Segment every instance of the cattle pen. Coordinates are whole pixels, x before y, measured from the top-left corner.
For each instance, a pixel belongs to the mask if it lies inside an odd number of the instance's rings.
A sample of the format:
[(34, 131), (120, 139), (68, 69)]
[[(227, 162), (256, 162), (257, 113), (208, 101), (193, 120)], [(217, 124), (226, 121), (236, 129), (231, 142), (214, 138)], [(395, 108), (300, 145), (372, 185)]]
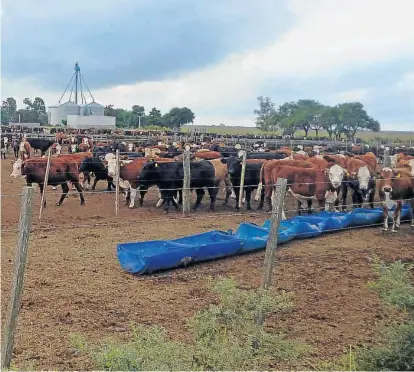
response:
[[(266, 211), (257, 211), (257, 202), (252, 202), (254, 208), (248, 212), (243, 204), (239, 212), (235, 211), (235, 199), (230, 199), (229, 205), (223, 205), (224, 191), (220, 190), (215, 212), (208, 211), (207, 194), (197, 212), (172, 211), (166, 215), (156, 206), (159, 196), (156, 188), (150, 188), (142, 207), (129, 209), (115, 191), (104, 191), (104, 184), (99, 183), (96, 191), (83, 191), (86, 203), (81, 207), (77, 191), (71, 191), (60, 208), (55, 205), (61, 192), (48, 186), (45, 195), (47, 205), (39, 219), (41, 196), (36, 186), (33, 207), (33, 215), (23, 293), (13, 356), (14, 365), (22, 368), (31, 364), (35, 369), (82, 370), (94, 369), (91, 360), (74, 351), (70, 343), (70, 334), (82, 334), (96, 342), (107, 337), (127, 340), (133, 323), (154, 324), (165, 327), (173, 339), (187, 341), (186, 324), (188, 317), (217, 300), (206, 284), (208, 279), (221, 276), (234, 278), (243, 288), (258, 288), (261, 284), (265, 251), (257, 252), (149, 275), (133, 276), (122, 270), (116, 258), (116, 245), (121, 242), (177, 238), (214, 229), (224, 230), (236, 228), (240, 223), (249, 221), (260, 225), (271, 216)], [(344, 347), (372, 341), (376, 319), (387, 317), (377, 298), (365, 285), (375, 276), (369, 268), (369, 261), (375, 254), (386, 260), (414, 261), (410, 224), (403, 224), (398, 234), (383, 233), (379, 225), (360, 229), (350, 228), (314, 239), (290, 242), (277, 252), (277, 267), (273, 275), (273, 284), (277, 289), (295, 293), (295, 311), (267, 319), (268, 326), (276, 330), (285, 329), (291, 337), (299, 336), (315, 349), (313, 358), (320, 361), (332, 359), (340, 355)], [(3, 327), (12, 285), (14, 256), (19, 236), (19, 217), (24, 179), (11, 180), (9, 176), (12, 170), (10, 159), (1, 160), (1, 193), (2, 317)], [(310, 368), (305, 359), (294, 364), (279, 364), (276, 369)], [(289, 216), (296, 215), (296, 202), (288, 197), (285, 202), (285, 213)], [(348, 197), (347, 206), (352, 207)]]

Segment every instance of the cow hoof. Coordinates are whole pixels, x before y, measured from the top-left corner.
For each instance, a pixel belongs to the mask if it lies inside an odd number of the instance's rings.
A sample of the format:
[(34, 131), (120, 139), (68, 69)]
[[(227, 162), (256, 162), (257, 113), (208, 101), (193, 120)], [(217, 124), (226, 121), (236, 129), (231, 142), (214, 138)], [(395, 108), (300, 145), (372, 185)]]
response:
[(382, 228), (382, 231), (387, 232), (389, 230), (386, 228)]
[(57, 203), (56, 206), (59, 207), (63, 204), (60, 203)]
[(394, 229), (390, 231), (393, 233), (397, 233), (399, 231)]

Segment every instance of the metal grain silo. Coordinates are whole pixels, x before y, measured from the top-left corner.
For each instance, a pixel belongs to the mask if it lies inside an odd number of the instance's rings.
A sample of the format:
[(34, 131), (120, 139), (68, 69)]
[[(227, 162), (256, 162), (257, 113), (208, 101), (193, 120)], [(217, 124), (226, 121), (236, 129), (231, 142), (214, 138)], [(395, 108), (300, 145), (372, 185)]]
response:
[(88, 116), (90, 115), (95, 116), (104, 116), (104, 106), (103, 106), (98, 103), (94, 101), (93, 102), (85, 104), (85, 105), (81, 107), (81, 115)]
[(61, 120), (59, 114), (59, 105), (52, 105), (48, 107), (48, 124), (50, 125), (54, 125), (61, 124)]
[(71, 101), (67, 101), (59, 106), (59, 112), (62, 117), (63, 115), (65, 120), (66, 118), (66, 116), (69, 115), (80, 115), (80, 105), (77, 104)]

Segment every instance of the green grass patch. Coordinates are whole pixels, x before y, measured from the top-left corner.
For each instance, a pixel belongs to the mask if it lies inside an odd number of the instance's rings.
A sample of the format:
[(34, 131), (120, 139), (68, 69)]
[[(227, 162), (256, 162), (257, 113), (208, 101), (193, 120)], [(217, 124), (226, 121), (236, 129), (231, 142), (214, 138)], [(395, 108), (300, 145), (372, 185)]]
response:
[(395, 322), (392, 326), (381, 326), (378, 331), (379, 335), (379, 344), (375, 346), (364, 346), (354, 349), (350, 347), (348, 354), (331, 363), (322, 363), (320, 366), (321, 370), (360, 371), (374, 370), (391, 371), (403, 371), (414, 370), (414, 290), (412, 272), (414, 265), (405, 263), (398, 261), (390, 264), (386, 264), (378, 259), (374, 259), (373, 266), (378, 277), (377, 281), (369, 283), (369, 287), (377, 293), (384, 303), (401, 310), (406, 314), (406, 321), (402, 323)]
[(197, 313), (187, 324), (194, 342), (187, 343), (171, 340), (165, 329), (157, 326), (148, 326), (138, 325), (133, 328), (131, 340), (127, 344), (109, 340), (97, 345), (91, 345), (84, 339), (75, 335), (71, 338), (71, 345), (78, 350), (91, 356), (97, 369), (102, 370), (136, 371), (143, 370), (247, 370), (268, 368), (269, 363), (288, 360), (294, 360), (307, 353), (310, 349), (301, 342), (287, 339), (284, 334), (267, 331), (264, 325), (257, 324), (255, 320), (259, 310), (264, 314), (279, 313), (292, 310), (292, 295), (283, 292), (276, 295), (269, 291), (244, 290), (237, 288), (235, 281), (228, 279), (220, 279), (213, 283), (212, 288), (219, 296), (219, 303)]

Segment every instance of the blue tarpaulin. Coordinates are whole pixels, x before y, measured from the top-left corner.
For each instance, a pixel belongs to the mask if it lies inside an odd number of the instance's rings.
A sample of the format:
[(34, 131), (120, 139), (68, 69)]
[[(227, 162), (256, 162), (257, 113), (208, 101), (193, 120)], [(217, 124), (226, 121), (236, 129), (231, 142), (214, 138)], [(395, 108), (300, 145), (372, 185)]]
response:
[[(266, 247), (271, 221), (267, 219), (261, 226), (251, 223), (241, 223), (236, 231), (224, 231), (216, 230), (172, 240), (159, 240), (139, 242), (121, 243), (117, 245), (117, 257), (122, 268), (132, 274), (143, 274), (187, 265), (193, 262), (198, 262), (222, 258), (262, 249)], [(372, 209), (358, 208), (350, 212), (321, 212), (305, 216), (297, 216), (281, 221), (278, 233), (278, 244), (282, 244), (295, 239), (313, 238), (325, 233), (333, 232), (352, 227), (368, 226), (382, 222), (383, 218), (383, 213), (381, 208)], [(402, 219), (410, 219), (412, 213), (410, 205), (404, 204), (402, 211)]]

